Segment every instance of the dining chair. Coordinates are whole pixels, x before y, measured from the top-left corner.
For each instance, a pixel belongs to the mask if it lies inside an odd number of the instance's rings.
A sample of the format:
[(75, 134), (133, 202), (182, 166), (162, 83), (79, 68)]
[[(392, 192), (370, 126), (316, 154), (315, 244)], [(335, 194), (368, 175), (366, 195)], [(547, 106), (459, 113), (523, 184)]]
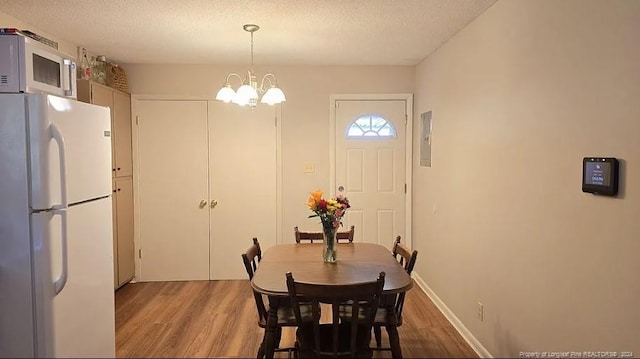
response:
[[(281, 303), (278, 308), (277, 315), (277, 337), (276, 341), (277, 345), (275, 351), (282, 352), (287, 351), (290, 357), (292, 353), (296, 357), (297, 355), (295, 347), (283, 348), (279, 348), (280, 338), (281, 340), (282, 327), (293, 327), (297, 326), (297, 321), (290, 304), (286, 303)], [(262, 255), (261, 249), (258, 239), (254, 237), (252, 245), (241, 256), (250, 281), (252, 280), (255, 272), (258, 268)], [(268, 314), (263, 296), (253, 289), (253, 293), (258, 314), (258, 324), (260, 328), (266, 329), (267, 323), (267, 316)], [(263, 358), (265, 355), (264, 335), (258, 351), (257, 358)], [(310, 316), (311, 311), (309, 306), (303, 306), (301, 310), (304, 315)]]
[[(405, 296), (405, 291), (396, 295), (384, 296), (381, 300), (380, 308), (377, 311), (373, 326), (374, 334), (376, 341), (376, 350), (390, 350), (390, 348), (382, 348), (381, 341), (381, 328), (387, 326), (391, 321), (395, 321), (395, 326), (398, 327), (402, 325), (402, 315)], [(399, 234), (394, 242), (392, 254), (409, 275), (411, 274), (416, 262), (418, 252), (417, 250), (411, 251), (401, 243), (401, 236)], [(395, 310), (395, 318), (389, 318), (387, 310), (388, 306), (393, 306)]]
[[(384, 286), (385, 273), (381, 272), (376, 280), (345, 285), (332, 285), (297, 282), (290, 271), (285, 275), (289, 295), (298, 326), (296, 333), (296, 344), (299, 350), (300, 357), (325, 357), (372, 358), (373, 352), (369, 345), (371, 338), (371, 331)], [(320, 304), (330, 305), (332, 310), (332, 320), (328, 323), (320, 323)], [(351, 301), (350, 310), (342, 314), (348, 317), (349, 321), (342, 321), (339, 314), (341, 303)], [(311, 304), (311, 318), (303, 316), (300, 305), (302, 300)]]
[[(300, 231), (296, 225), (294, 228), (294, 232), (296, 243), (300, 243), (303, 241), (311, 243), (314, 243), (314, 241), (323, 242), (323, 233), (321, 232)], [(342, 243), (346, 242), (351, 243), (353, 242), (355, 230), (355, 226), (352, 225), (348, 231), (337, 231), (336, 238), (339, 244), (341, 241)]]

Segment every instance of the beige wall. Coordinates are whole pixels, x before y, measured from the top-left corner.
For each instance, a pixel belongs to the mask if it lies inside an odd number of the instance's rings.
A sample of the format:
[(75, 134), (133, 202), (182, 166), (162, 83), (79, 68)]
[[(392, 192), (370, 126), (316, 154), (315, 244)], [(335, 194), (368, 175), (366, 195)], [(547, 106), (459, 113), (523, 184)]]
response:
[(58, 42), (58, 50), (62, 52), (75, 58), (77, 55), (77, 45), (73, 43), (67, 41), (49, 33), (42, 30), (37, 27), (15, 18), (8, 15), (0, 11), (0, 27), (5, 28), (17, 28), (23, 30), (28, 30), (45, 37), (51, 40)]
[[(281, 106), (282, 120), (282, 225), (283, 237), (279, 242), (294, 242), (293, 227), (297, 225), (311, 230), (319, 227), (317, 219), (307, 219), (310, 212), (306, 206), (306, 200), (310, 192), (319, 188), (329, 193), (329, 135), (330, 95), (351, 93), (364, 94), (387, 93), (412, 93), (415, 74), (414, 67), (302, 67), (290, 67), (256, 68), (256, 73), (260, 75), (269, 72), (275, 73), (281, 86), (287, 97), (287, 101)], [(244, 65), (229, 67), (209, 66), (130, 65), (122, 65), (127, 71), (132, 94), (137, 94), (214, 99), (217, 91), (223, 84), (227, 73), (231, 71), (240, 72), (249, 69)], [(314, 164), (315, 173), (303, 173), (304, 164)], [(239, 145), (252, 145), (248, 143)], [(256, 174), (258, 180), (260, 175)]]
[[(420, 252), (415, 270), (493, 356), (518, 356), (520, 351), (631, 351), (640, 355), (640, 187), (640, 1), (499, 1), (416, 68), (415, 119), (424, 111), (433, 110), (432, 168), (418, 166), (418, 158), (414, 158), (414, 244)], [(621, 159), (621, 192), (617, 199), (581, 193), (581, 159), (586, 156), (612, 156)], [(484, 303), (485, 321), (477, 319), (477, 301)], [(419, 121), (415, 121), (414, 153), (418, 153)]]

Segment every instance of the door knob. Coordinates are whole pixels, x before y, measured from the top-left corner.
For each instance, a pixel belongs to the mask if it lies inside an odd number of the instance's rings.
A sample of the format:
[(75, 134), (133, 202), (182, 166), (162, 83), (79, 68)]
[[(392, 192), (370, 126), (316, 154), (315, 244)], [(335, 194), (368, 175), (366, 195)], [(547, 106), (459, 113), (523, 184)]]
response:
[(217, 200), (212, 200), (210, 204), (210, 208), (214, 208), (216, 207), (218, 203)]
[(205, 207), (207, 205), (207, 201), (205, 200), (201, 200), (200, 205), (199, 203), (199, 208), (201, 209)]

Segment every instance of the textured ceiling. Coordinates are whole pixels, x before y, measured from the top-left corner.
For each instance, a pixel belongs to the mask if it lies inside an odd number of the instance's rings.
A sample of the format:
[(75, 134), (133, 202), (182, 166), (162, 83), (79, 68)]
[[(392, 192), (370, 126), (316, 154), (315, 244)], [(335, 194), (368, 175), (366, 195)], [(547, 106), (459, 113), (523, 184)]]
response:
[(94, 54), (105, 54), (108, 58), (120, 63), (171, 64), (234, 64), (250, 62), (250, 35), (241, 28), (243, 24), (254, 23), (262, 28), (254, 34), (254, 60), (256, 65), (416, 65), (495, 2), (494, 0), (189, 0), (0, 0), (0, 11), (69, 42), (85, 47)]

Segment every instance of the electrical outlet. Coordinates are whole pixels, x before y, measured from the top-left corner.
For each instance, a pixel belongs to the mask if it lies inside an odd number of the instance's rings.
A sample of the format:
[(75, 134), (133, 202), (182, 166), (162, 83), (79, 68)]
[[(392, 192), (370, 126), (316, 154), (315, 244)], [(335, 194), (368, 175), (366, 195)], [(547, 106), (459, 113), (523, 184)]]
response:
[(478, 319), (482, 322), (484, 318), (483, 304), (481, 302), (477, 302), (477, 311)]

